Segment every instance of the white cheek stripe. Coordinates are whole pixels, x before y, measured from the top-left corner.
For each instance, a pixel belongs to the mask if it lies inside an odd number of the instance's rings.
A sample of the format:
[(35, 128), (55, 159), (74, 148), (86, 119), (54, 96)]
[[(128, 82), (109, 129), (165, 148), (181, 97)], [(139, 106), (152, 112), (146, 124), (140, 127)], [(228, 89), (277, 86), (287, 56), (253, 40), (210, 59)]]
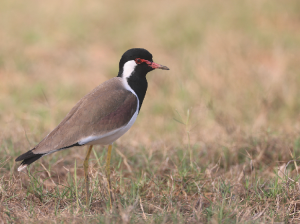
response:
[[(131, 76), (134, 71), (134, 70), (137, 65), (135, 61), (133, 60), (132, 60), (125, 63), (123, 69), (122, 79), (124, 87), (131, 92), (136, 96), (138, 102), (137, 103), (137, 108), (136, 112), (133, 117), (134, 117), (138, 115), (139, 107), (139, 99), (137, 95), (131, 87), (129, 86), (128, 81), (127, 79)], [(132, 121), (130, 119), (130, 122), (128, 124)]]
[(133, 60), (129, 60), (131, 61), (128, 61), (124, 64), (123, 69), (122, 79), (123, 78), (129, 78), (132, 74), (134, 70), (137, 65), (135, 61)]
[[(133, 94), (137, 96), (136, 94), (128, 84), (128, 83), (127, 79), (131, 76), (134, 71), (134, 70), (137, 65), (135, 61), (133, 60), (126, 62), (123, 67), (122, 79), (124, 87), (128, 90), (132, 92)], [(138, 103), (139, 105), (139, 102)]]

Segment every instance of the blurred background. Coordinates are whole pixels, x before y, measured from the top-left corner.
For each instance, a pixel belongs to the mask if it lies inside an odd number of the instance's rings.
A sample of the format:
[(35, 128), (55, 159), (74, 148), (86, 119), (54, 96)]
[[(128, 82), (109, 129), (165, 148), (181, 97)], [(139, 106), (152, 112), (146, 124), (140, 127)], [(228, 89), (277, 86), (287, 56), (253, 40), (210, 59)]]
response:
[(53, 128), (57, 125), (79, 99), (99, 84), (117, 75), (119, 58), (127, 49), (135, 47), (145, 48), (153, 54), (155, 62), (168, 66), (171, 71), (154, 71), (148, 75), (149, 87), (141, 113), (134, 127), (120, 142), (134, 144), (148, 144), (152, 141), (171, 141), (174, 145), (184, 140), (185, 126), (173, 120), (186, 119), (188, 109), (190, 116), (190, 132), (193, 143), (204, 141), (215, 140), (242, 130), (248, 132), (264, 130), (283, 130), (288, 131), (299, 130), (300, 101), (299, 97), (300, 75), (300, 5), (299, 1), (273, 1), (269, 0), (241, 1), (127, 1), (123, 3), (116, 1), (51, 1), (46, 3), (39, 1), (16, 1), (2, 0), (0, 10), (0, 119), (1, 141), (9, 139), (15, 144), (19, 142), (18, 150), (25, 151), (32, 147)]
[[(16, 170), (15, 158), (33, 147), (53, 129), (57, 126), (78, 100), (102, 82), (117, 75), (119, 61), (123, 53), (130, 48), (139, 47), (147, 49), (152, 53), (155, 62), (169, 67), (170, 71), (155, 70), (147, 75), (149, 86), (139, 117), (130, 131), (116, 142), (112, 160), (112, 179), (115, 193), (129, 205), (136, 203), (135, 189), (144, 189), (145, 193), (141, 195), (143, 202), (147, 201), (157, 206), (151, 210), (166, 214), (165, 193), (169, 191), (170, 183), (169, 175), (180, 182), (174, 188), (173, 202), (187, 207), (178, 207), (182, 214), (189, 209), (198, 207), (198, 186), (206, 185), (203, 191), (207, 199), (202, 208), (207, 208), (207, 220), (219, 211), (222, 222), (223, 206), (229, 208), (233, 200), (238, 200), (236, 206), (229, 210), (228, 217), (232, 218), (232, 214), (247, 214), (250, 218), (258, 212), (262, 214), (266, 211), (263, 206), (257, 208), (257, 202), (261, 200), (261, 188), (251, 191), (248, 180), (258, 178), (271, 180), (264, 193), (267, 205), (271, 200), (274, 206), (270, 206), (270, 217), (285, 209), (279, 209), (279, 197), (276, 190), (272, 199), (269, 189), (276, 189), (278, 179), (274, 179), (277, 167), (286, 162), (300, 157), (300, 5), (299, 0), (279, 1), (270, 0), (184, 1), (95, 1), (76, 1), (0, 0), (0, 193), (6, 197), (4, 210), (16, 211), (16, 218), (31, 217), (31, 212), (19, 207), (28, 204), (38, 206), (38, 210), (53, 214), (58, 198), (47, 195), (50, 202), (44, 207), (29, 197), (23, 201), (32, 191), (36, 195), (46, 195), (43, 189), (26, 184), (29, 179), (26, 172), (19, 174)], [(38, 170), (43, 181), (31, 181), (32, 185), (52, 187), (61, 182), (73, 183), (74, 161), (77, 160), (80, 185), (80, 196), (84, 198), (82, 163), (86, 150), (77, 148), (65, 150), (43, 158), (31, 166), (31, 170)], [(106, 184), (102, 174), (106, 151), (97, 146), (90, 163), (93, 176), (93, 199), (105, 203), (98, 183)], [(293, 200), (284, 193), (290, 190), (283, 189), (282, 204), (293, 213), (297, 206), (283, 203), (299, 199), (299, 185), (294, 185)], [(73, 217), (74, 197), (70, 192), (69, 198), (60, 197), (71, 207), (61, 210)], [(228, 198), (224, 193), (229, 189), (234, 189), (235, 199)], [(298, 174), (297, 163), (289, 166), (289, 171)], [(244, 197), (244, 192), (248, 192), (248, 199), (240, 204), (238, 197)], [(220, 176), (224, 181), (216, 188)], [(162, 183), (158, 187), (151, 179)], [(226, 186), (227, 181), (235, 184)], [(240, 190), (232, 186), (242, 186)], [(275, 213), (271, 208), (277, 208)]]

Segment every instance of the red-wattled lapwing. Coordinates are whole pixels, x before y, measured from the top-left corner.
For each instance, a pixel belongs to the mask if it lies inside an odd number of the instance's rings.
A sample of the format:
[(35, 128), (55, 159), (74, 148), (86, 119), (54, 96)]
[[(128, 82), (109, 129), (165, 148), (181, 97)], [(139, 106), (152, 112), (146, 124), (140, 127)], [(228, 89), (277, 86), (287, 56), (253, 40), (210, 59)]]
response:
[(20, 171), (43, 156), (65, 149), (75, 146), (89, 145), (84, 163), (84, 168), (86, 188), (86, 193), (87, 205), (89, 202), (89, 196), (88, 161), (93, 145), (108, 145), (108, 151), (105, 170), (108, 182), (108, 187), (110, 199), (110, 207), (112, 202), (110, 176), (110, 163), (112, 144), (115, 141), (131, 128), (137, 117), (146, 93), (147, 85), (146, 74), (155, 69), (159, 69), (170, 70), (167, 67), (153, 62), (152, 55), (147, 50), (140, 48), (133, 48), (124, 53), (119, 63), (119, 75), (103, 83), (81, 99), (72, 109), (57, 127), (51, 132), (38, 144), (34, 148), (18, 157), (15, 161), (23, 161), (17, 170)]

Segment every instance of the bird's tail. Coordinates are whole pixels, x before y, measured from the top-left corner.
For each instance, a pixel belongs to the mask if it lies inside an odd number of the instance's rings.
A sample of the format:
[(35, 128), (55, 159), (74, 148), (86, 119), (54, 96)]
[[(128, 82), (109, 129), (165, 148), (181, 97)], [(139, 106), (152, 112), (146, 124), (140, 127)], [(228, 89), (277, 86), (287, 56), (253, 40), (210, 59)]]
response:
[(46, 154), (35, 154), (31, 151), (33, 150), (29, 150), (29, 151), (21, 155), (17, 158), (16, 159), (15, 161), (22, 161), (21, 165), (18, 167), (18, 171), (20, 171), (27, 167), (29, 165), (34, 162), (40, 158), (44, 155)]
[(21, 165), (18, 167), (18, 171), (20, 171), (27, 167), (29, 165), (37, 160), (43, 156), (46, 155), (59, 151), (65, 149), (70, 148), (76, 146), (82, 146), (77, 141), (77, 143), (58, 149), (46, 152), (47, 153), (34, 153), (33, 150), (36, 149), (34, 150), (38, 149), (36, 147), (23, 154), (18, 157), (15, 161), (22, 161)]

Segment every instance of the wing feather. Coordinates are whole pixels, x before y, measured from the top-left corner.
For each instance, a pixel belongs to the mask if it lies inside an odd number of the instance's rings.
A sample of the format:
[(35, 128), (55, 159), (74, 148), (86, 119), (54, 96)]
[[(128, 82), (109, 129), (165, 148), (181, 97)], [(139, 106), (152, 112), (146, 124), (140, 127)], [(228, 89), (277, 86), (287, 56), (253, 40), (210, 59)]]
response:
[(58, 150), (75, 144), (82, 139), (94, 135), (102, 135), (127, 124), (136, 111), (138, 102), (137, 97), (131, 92), (125, 89), (124, 89), (122, 81), (120, 78), (116, 77), (105, 82), (97, 87), (91, 92), (85, 96), (75, 105), (58, 126), (43, 139), (31, 152), (35, 154), (43, 154)]

